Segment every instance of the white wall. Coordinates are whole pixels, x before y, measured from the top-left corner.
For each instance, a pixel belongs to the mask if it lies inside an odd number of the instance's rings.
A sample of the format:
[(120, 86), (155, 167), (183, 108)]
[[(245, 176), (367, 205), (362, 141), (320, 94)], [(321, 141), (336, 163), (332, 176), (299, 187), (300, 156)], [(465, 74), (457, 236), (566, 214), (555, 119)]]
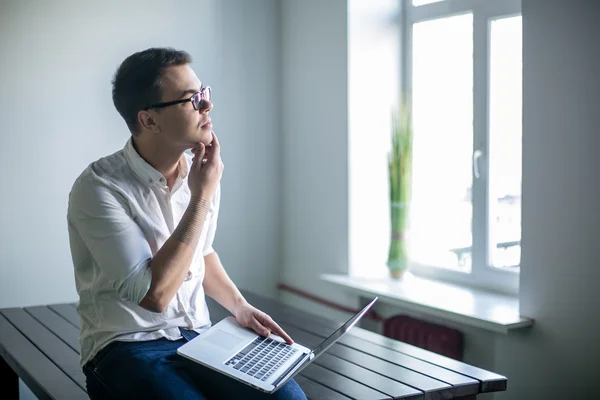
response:
[[(348, 271), (348, 162), (347, 11), (347, 0), (282, 0), (281, 9), (282, 88), (283, 178), (283, 247), (284, 251), (282, 281), (321, 296), (330, 293), (330, 287), (319, 280), (318, 275), (325, 272), (343, 273)], [(296, 296), (283, 293), (283, 299), (298, 305), (304, 305), (316, 311), (319, 307)], [(332, 300), (345, 301), (342, 294), (327, 297)]]
[(0, 204), (0, 307), (77, 301), (65, 219), (68, 193), (76, 176), (93, 160), (121, 149), (129, 136), (126, 126), (112, 105), (110, 81), (117, 66), (128, 54), (153, 46), (171, 46), (189, 51), (195, 59), (193, 66), (201, 80), (213, 86), (215, 104), (213, 121), (222, 143), (225, 168), (221, 211), (215, 246), (228, 270), (239, 286), (273, 296), (281, 259), (279, 167), (279, 111), (278, 89), (279, 53), (276, 38), (277, 0), (180, 0), (172, 3), (156, 0), (134, 1), (86, 1), (0, 0), (0, 166), (3, 188)]
[(522, 0), (524, 51), (523, 104), (523, 244), (520, 294), (522, 314), (535, 318), (535, 325), (531, 331), (499, 338), (496, 344), (496, 369), (509, 377), (509, 391), (496, 399), (580, 399), (596, 397), (600, 351), (598, 336), (600, 328), (600, 297), (596, 294), (600, 275), (600, 253), (597, 248), (600, 235), (600, 187), (597, 174), (600, 169), (600, 158), (597, 153), (600, 148), (600, 49), (597, 42), (600, 37), (600, 3), (594, 0)]
[[(216, 8), (214, 41), (218, 44), (216, 52), (212, 57), (217, 68), (215, 79), (215, 110), (214, 114), (215, 130), (221, 140), (223, 149), (222, 153), (225, 169), (222, 185), (223, 195), (216, 241), (216, 248), (227, 271), (238, 286), (269, 297), (277, 296), (276, 283), (279, 279), (282, 256), (281, 223), (282, 196), (281, 189), (281, 149), (282, 145), (280, 91), (279, 0), (211, 0)], [(200, 52), (198, 61), (204, 56)], [(201, 36), (197, 42), (204, 42)]]

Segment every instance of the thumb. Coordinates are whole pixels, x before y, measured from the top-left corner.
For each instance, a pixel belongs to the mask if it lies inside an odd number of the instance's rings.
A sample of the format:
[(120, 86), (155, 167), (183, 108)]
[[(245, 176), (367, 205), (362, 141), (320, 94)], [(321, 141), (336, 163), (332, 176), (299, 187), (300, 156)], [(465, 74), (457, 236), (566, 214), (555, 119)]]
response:
[(194, 165), (195, 164), (201, 162), (204, 157), (205, 153), (205, 145), (202, 143), (200, 143), (195, 147), (194, 152), (194, 156), (192, 161)]

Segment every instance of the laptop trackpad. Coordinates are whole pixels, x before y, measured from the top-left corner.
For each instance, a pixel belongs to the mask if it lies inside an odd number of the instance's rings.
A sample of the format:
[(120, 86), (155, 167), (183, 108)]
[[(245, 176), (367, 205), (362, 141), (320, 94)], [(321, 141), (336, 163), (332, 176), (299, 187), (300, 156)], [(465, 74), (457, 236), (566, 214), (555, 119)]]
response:
[(239, 337), (221, 330), (217, 330), (211, 334), (205, 339), (210, 343), (220, 347), (226, 350), (230, 350), (237, 346), (241, 343), (243, 339)]

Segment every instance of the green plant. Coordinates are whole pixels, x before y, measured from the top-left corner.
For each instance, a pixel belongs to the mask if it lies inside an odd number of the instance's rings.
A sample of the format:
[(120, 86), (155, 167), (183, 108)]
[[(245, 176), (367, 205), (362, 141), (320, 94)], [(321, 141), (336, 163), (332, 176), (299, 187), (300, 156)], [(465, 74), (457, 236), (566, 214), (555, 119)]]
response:
[(391, 238), (387, 264), (393, 276), (400, 276), (408, 266), (408, 259), (406, 237), (406, 233), (408, 221), (408, 215), (411, 192), (412, 158), (413, 132), (411, 113), (407, 105), (403, 102), (399, 112), (392, 112), (391, 135), (391, 150), (388, 155), (389, 181), (391, 228)]

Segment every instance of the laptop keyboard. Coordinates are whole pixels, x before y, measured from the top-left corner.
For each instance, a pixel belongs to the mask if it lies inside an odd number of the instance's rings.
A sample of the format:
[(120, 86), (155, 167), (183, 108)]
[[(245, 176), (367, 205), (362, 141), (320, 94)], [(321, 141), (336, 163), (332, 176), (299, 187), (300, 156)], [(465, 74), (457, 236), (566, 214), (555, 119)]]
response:
[(233, 366), (233, 368), (263, 381), (267, 379), (291, 357), (298, 351), (289, 345), (267, 338), (259, 337), (227, 361), (225, 365)]

